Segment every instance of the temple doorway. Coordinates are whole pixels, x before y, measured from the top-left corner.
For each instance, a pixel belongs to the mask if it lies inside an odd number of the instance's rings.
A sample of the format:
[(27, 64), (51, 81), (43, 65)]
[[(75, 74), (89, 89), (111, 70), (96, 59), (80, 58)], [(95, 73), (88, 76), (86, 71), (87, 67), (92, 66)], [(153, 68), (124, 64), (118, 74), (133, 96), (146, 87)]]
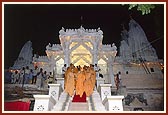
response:
[(72, 42), (69, 47), (71, 49), (70, 58), (70, 63), (72, 63), (76, 66), (80, 66), (79, 65), (82, 67), (85, 65), (90, 66), (88, 65), (92, 64), (92, 57), (93, 59), (91, 51), (93, 48), (93, 44), (92, 46), (91, 42), (86, 41), (84, 42)]

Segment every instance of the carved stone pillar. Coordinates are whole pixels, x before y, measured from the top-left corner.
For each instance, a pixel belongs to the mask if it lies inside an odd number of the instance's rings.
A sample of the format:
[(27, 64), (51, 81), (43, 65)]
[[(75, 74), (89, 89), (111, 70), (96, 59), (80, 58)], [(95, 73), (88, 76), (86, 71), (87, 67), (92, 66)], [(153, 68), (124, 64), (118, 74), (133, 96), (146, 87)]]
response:
[(94, 50), (93, 57), (93, 64), (97, 64), (98, 63), (98, 59), (97, 56), (98, 58), (98, 53), (95, 51)]
[(52, 72), (53, 76), (53, 81), (55, 84), (56, 72), (56, 62), (54, 58), (56, 57), (54, 56), (52, 56), (50, 61), (50, 65), (49, 72)]
[(64, 57), (65, 55), (64, 60), (64, 62), (67, 66), (68, 68), (69, 64), (69, 58), (70, 60), (69, 56), (70, 57), (69, 45), (68, 41), (66, 42), (65, 43), (65, 44)]
[(98, 62), (98, 53), (97, 44), (96, 43), (92, 44), (94, 45), (93, 48), (93, 62), (92, 60), (93, 63), (91, 64), (97, 64)]
[(69, 53), (67, 49), (65, 52), (64, 62), (68, 67), (69, 65)]
[(55, 64), (53, 71), (53, 83), (56, 83), (57, 73), (56, 65)]
[(108, 72), (109, 76), (110, 80), (109, 78), (111, 85), (112, 83), (112, 87), (116, 87), (114, 79), (113, 66), (113, 62), (111, 54), (109, 57), (108, 55)]

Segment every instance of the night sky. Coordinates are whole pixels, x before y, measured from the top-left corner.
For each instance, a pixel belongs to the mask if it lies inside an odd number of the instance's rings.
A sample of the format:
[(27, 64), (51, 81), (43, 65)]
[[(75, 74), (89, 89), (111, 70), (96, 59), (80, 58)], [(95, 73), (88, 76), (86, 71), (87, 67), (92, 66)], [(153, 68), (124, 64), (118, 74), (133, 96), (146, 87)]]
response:
[[(13, 66), (14, 62), (17, 58), (23, 46), (28, 40), (32, 41), (33, 46), (33, 53), (37, 53), (40, 55), (45, 55), (45, 48), (48, 43), (55, 44), (60, 44), (59, 37), (59, 30), (63, 27), (66, 29), (78, 29), (82, 25), (86, 29), (96, 29), (100, 27), (104, 34), (103, 44), (109, 44), (116, 43), (117, 47), (119, 48), (121, 38), (120, 33), (122, 29), (121, 25), (123, 22), (128, 30), (129, 15), (131, 14), (133, 18), (139, 23), (144, 30), (147, 36), (149, 41), (151, 42), (161, 36), (163, 37), (151, 45), (156, 49), (159, 58), (164, 58), (164, 45), (163, 47), (164, 40), (163, 35), (164, 35), (164, 5), (156, 5), (156, 7), (150, 14), (146, 15), (142, 15), (140, 11), (136, 11), (135, 9), (128, 11), (128, 6), (117, 5), (109, 4), (89, 4), (83, 5), (79, 4), (74, 5), (70, 4), (50, 4), (46, 5), (30, 4), (19, 4), (21, 5), (13, 4), (6, 4), (4, 8), (4, 60), (4, 64), (5, 68), (10, 68), (8, 67)], [(84, 18), (81, 21), (81, 16)]]

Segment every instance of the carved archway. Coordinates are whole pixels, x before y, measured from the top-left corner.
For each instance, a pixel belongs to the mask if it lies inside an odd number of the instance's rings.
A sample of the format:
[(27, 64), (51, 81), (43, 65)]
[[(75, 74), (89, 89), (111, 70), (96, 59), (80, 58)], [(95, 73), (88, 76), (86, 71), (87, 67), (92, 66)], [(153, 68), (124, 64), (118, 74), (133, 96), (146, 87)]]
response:
[(80, 65), (81, 66), (88, 65), (92, 64), (92, 57), (93, 59), (92, 55), (91, 50), (92, 52), (93, 47), (92, 43), (88, 41), (80, 42), (74, 41), (76, 42), (71, 42), (71, 43), (69, 47), (70, 51), (71, 51), (70, 56), (70, 63), (72, 63), (76, 66)]

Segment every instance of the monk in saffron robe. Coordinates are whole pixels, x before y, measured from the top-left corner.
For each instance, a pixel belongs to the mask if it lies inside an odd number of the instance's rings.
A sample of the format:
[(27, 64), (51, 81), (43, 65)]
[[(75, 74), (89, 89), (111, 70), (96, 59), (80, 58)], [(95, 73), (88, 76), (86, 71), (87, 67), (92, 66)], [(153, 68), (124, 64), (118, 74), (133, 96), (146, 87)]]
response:
[(74, 76), (74, 81), (75, 79), (74, 83), (75, 82), (74, 86), (75, 84), (75, 89), (76, 87), (76, 81), (77, 83), (76, 79), (77, 80), (78, 68), (76, 67), (74, 67), (74, 72), (73, 70)]
[(65, 89), (67, 82), (67, 77), (69, 73), (74, 67), (75, 66), (71, 63), (69, 67), (68, 66), (66, 71), (65, 71), (64, 84), (64, 89)]
[(91, 95), (93, 92), (93, 85), (91, 79), (91, 75), (90, 68), (86, 68), (85, 73), (85, 77), (84, 86), (84, 90), (86, 94), (87, 97)]
[(74, 90), (75, 88), (74, 83), (75, 85), (74, 79), (74, 75), (73, 70), (70, 66), (70, 70), (67, 74), (66, 79), (66, 83), (65, 92), (66, 92), (71, 96), (75, 95), (74, 94)]
[(90, 66), (90, 68), (91, 78), (90, 76), (91, 80), (93, 86), (92, 87), (94, 91), (96, 80), (96, 73), (93, 67), (94, 66)]
[(64, 89), (66, 89), (67, 82), (67, 78), (68, 74), (71, 70), (71, 68), (69, 66), (65, 72), (64, 83)]
[(82, 70), (78, 72), (76, 82), (76, 95), (80, 95), (81, 98), (84, 92), (84, 85), (83, 84), (85, 79), (85, 75), (83, 71)]

